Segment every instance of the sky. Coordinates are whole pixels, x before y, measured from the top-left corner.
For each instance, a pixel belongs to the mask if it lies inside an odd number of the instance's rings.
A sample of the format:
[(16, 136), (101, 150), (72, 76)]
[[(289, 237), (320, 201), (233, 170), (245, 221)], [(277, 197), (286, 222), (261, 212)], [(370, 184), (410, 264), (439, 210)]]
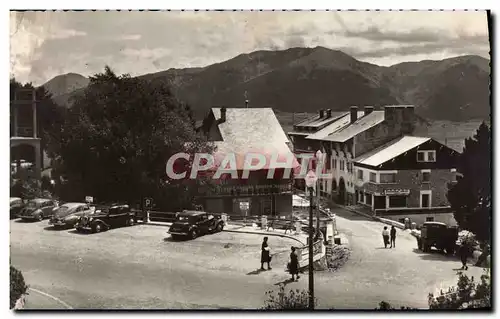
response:
[(157, 12), (105, 11), (58, 12), (10, 12), (10, 75), (20, 81), (41, 85), (57, 75), (73, 72), (88, 76), (102, 71), (107, 64), (117, 73), (128, 73), (134, 76), (174, 68), (201, 67), (227, 60), (243, 53), (248, 53), (258, 50), (282, 50), (293, 47), (313, 47), (320, 46), (343, 51), (362, 61), (387, 66), (407, 61), (436, 60), (461, 55), (474, 54), (489, 58), (488, 24), (485, 11), (454, 12), (450, 11), (394, 11), (390, 12), (344, 11), (252, 12), (248, 11), (200, 12), (163, 11)]

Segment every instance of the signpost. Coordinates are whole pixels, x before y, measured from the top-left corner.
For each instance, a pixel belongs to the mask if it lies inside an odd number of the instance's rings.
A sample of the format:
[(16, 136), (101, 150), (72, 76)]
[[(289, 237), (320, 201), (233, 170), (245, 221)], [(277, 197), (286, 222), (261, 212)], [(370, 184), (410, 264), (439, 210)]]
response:
[(148, 223), (149, 221), (149, 213), (150, 211), (153, 207), (153, 199), (151, 198), (144, 198), (143, 212), (145, 212), (144, 217), (143, 219), (145, 223)]
[(93, 203), (93, 197), (91, 196), (86, 196), (85, 199), (86, 202), (90, 204), (91, 203)]

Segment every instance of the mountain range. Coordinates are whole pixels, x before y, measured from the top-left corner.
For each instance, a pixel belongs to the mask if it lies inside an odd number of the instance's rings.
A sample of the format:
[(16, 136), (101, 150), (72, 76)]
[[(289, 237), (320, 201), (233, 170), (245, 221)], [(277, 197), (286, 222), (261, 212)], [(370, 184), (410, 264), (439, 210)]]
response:
[[(490, 105), (490, 61), (480, 56), (462, 56), (436, 61), (405, 62), (388, 67), (375, 65), (357, 60), (343, 52), (322, 47), (314, 48), (293, 48), (281, 51), (259, 51), (239, 55), (229, 60), (200, 68), (171, 69), (139, 76), (145, 80), (168, 82), (178, 98), (190, 104), (197, 118), (202, 117), (212, 106), (245, 107), (245, 100), (249, 100), (249, 107), (271, 107), (283, 112), (314, 112), (320, 109), (345, 110), (352, 105), (364, 106), (365, 105), (377, 106), (396, 104), (413, 104), (419, 114), (430, 119), (460, 121), (475, 119), (489, 119), (491, 110)], [(58, 104), (70, 106), (71, 97), (80, 94), (89, 83), (89, 79), (79, 74), (72, 73), (57, 76), (43, 85), (51, 93)]]

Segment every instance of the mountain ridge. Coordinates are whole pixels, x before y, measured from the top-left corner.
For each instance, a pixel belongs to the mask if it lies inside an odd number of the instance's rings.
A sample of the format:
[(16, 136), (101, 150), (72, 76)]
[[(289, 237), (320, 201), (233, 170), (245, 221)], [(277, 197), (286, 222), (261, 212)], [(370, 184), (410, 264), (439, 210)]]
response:
[[(250, 106), (271, 107), (287, 112), (313, 112), (322, 108), (329, 108), (333, 110), (343, 110), (352, 105), (368, 105), (379, 106), (389, 104), (414, 104), (418, 113), (431, 119), (456, 121), (490, 117), (489, 93), (490, 71), (489, 60), (479, 56), (471, 55), (460, 56), (439, 60), (425, 60), (417, 62), (404, 62), (389, 66), (382, 66), (360, 61), (341, 51), (320, 47), (313, 48), (292, 48), (280, 51), (261, 50), (238, 55), (228, 60), (203, 67), (179, 69), (175, 68), (137, 76), (143, 79), (153, 81), (162, 81), (168, 83), (177, 97), (190, 105), (196, 117), (202, 117), (211, 106), (244, 107), (245, 98), (250, 101)], [(67, 74), (56, 77), (43, 85), (53, 94), (56, 103), (68, 106), (70, 97), (81, 92), (86, 85), (84, 80)]]

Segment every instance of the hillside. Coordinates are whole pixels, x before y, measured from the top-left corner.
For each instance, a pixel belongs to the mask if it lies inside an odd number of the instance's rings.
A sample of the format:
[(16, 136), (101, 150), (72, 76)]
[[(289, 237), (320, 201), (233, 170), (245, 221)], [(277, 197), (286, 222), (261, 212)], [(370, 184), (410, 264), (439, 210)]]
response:
[[(169, 83), (179, 98), (191, 105), (195, 114), (200, 118), (211, 106), (222, 106), (243, 107), (246, 97), (250, 102), (250, 106), (271, 107), (287, 112), (309, 112), (324, 108), (330, 108), (334, 110), (344, 110), (353, 105), (415, 104), (417, 112), (431, 119), (462, 121), (478, 118), (486, 120), (490, 116), (489, 93), (489, 60), (476, 56), (462, 56), (440, 61), (426, 61), (402, 63), (387, 68), (359, 61), (342, 52), (321, 47), (315, 48), (294, 48), (282, 51), (258, 51), (247, 54), (242, 54), (232, 59), (202, 68), (174, 69), (143, 75), (142, 78), (154, 81), (163, 81)], [(68, 105), (70, 96), (78, 93), (85, 86), (83, 81), (70, 82), (77, 77), (65, 75), (62, 81), (58, 76), (47, 83), (57, 103)], [(57, 79), (56, 83), (66, 83), (59, 85), (50, 83)], [(76, 92), (70, 89), (77, 88)]]
[(89, 84), (90, 80), (82, 75), (74, 73), (67, 73), (69, 74), (60, 75), (55, 77), (47, 82), (43, 85), (54, 97), (58, 97), (64, 95), (68, 95), (78, 89), (85, 88)]

